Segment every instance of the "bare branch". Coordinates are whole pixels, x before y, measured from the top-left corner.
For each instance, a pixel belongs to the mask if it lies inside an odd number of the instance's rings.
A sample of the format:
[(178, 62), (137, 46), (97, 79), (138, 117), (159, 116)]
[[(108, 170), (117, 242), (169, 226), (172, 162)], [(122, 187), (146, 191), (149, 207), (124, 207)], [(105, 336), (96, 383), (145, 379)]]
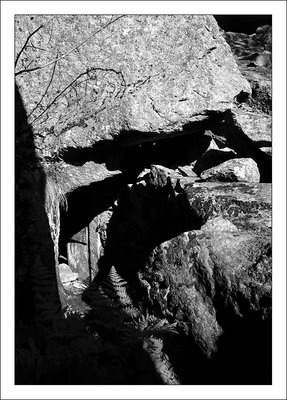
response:
[(22, 53), (26, 47), (28, 42), (29, 42), (30, 38), (42, 28), (51, 21), (54, 17), (51, 18), (51, 19), (47, 21), (36, 29), (36, 30), (31, 33), (26, 40), (25, 44), (24, 45), (21, 49), (16, 58), (15, 65), (16, 68), (19, 59)]
[(34, 119), (31, 123), (31, 125), (45, 113), (57, 100), (64, 92), (69, 89), (74, 82), (82, 76), (86, 74), (86, 70), (84, 73), (82, 73), (78, 76), (67, 86), (60, 92), (46, 108), (43, 112)]
[(51, 78), (45, 91), (41, 99), (40, 100), (31, 112), (27, 117), (28, 119), (40, 105), (46, 95), (51, 84), (53, 79), (57, 63), (57, 61), (54, 65), (52, 73)]
[[(109, 68), (106, 68), (96, 67), (87, 70), (79, 75), (68, 84), (52, 101), (41, 114), (38, 115), (31, 123), (31, 125), (38, 119), (56, 102), (60, 96), (64, 93), (79, 79), (83, 76), (86, 75), (90, 76), (89, 75), (90, 72), (98, 70), (100, 71), (107, 72), (112, 72), (116, 74), (121, 77), (123, 83), (124, 89), (123, 93), (122, 92), (122, 96), (126, 87), (126, 83), (123, 75), (121, 71), (117, 71), (113, 69)], [(120, 90), (116, 96), (117, 97), (120, 92)]]
[[(36, 61), (37, 57), (34, 58), (30, 61), (26, 67), (27, 69), (28, 67), (28, 66), (32, 64), (35, 59)], [(23, 62), (22, 61), (22, 63), (23, 63)]]
[(24, 69), (19, 71), (15, 73), (15, 76), (25, 73), (34, 71), (45, 68), (58, 61), (64, 58), (81, 46), (91, 38), (91, 37), (100, 32), (119, 19), (125, 16), (123, 15), (121, 15), (116, 18), (112, 20), (112, 19), (104, 26), (101, 28), (95, 31), (80, 43), (76, 46), (70, 50), (62, 56), (52, 61), (51, 61), (44, 65), (29, 69)]

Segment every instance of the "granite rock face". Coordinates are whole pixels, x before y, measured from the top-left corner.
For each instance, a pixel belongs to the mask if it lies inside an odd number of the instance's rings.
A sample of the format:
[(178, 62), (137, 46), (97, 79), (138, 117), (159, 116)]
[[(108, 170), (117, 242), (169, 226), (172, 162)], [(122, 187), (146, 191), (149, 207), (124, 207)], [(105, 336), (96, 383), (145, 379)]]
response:
[[(102, 140), (111, 140), (116, 137), (123, 131), (134, 133), (129, 136), (129, 141), (147, 138), (149, 133), (166, 134), (180, 130), (184, 124), (206, 120), (209, 112), (224, 111), (232, 105), (235, 97), (241, 92), (250, 93), (250, 86), (240, 73), (229, 47), (223, 37), (214, 18), (206, 15), (132, 16), (121, 17), (100, 34), (101, 44), (93, 60), (93, 52), (85, 60), (85, 67), (91, 70), (85, 77), (96, 87), (98, 97), (87, 108), (83, 98), (78, 102), (76, 116), (72, 112), (76, 105), (70, 105), (68, 109), (58, 108), (54, 105), (34, 123), (36, 135), (41, 126), (41, 120), (45, 117), (45, 128), (46, 132), (37, 137), (37, 147), (46, 148), (47, 156), (57, 150), (72, 147), (91, 147), (93, 143)], [(25, 94), (26, 86), (30, 83), (26, 75), (20, 74), (17, 78), (21, 93)], [(76, 58), (74, 72), (75, 76), (81, 72)], [(59, 140), (53, 146), (53, 138), (58, 138), (60, 132)], [(27, 111), (30, 111), (31, 105), (26, 103)], [(33, 93), (33, 87), (29, 87), (31, 97)], [(56, 111), (58, 122), (54, 124)], [(84, 23), (85, 16), (80, 16)]]
[(141, 272), (140, 279), (149, 283), (150, 289), (148, 296), (151, 303), (165, 316), (182, 324), (208, 358), (216, 354), (219, 338), (236, 318), (246, 318), (249, 314), (263, 321), (271, 317), (271, 225), (270, 214), (271, 192), (270, 185), (232, 184), (196, 184), (186, 186), (185, 191), (189, 200), (191, 207), (205, 222), (199, 230), (192, 230), (163, 243), (154, 249), (145, 267)]
[[(225, 113), (224, 119), (214, 128), (214, 138), (220, 146), (227, 146), (233, 150), (240, 158), (252, 158), (257, 164), (260, 174), (260, 182), (267, 183), (272, 181), (272, 157), (266, 152), (261, 150), (261, 146), (265, 144), (269, 145), (270, 141), (258, 140), (258, 136), (262, 138), (264, 137), (264, 133), (266, 132), (266, 136), (270, 138), (270, 119), (257, 117), (255, 113), (249, 113), (239, 112), (236, 110), (230, 110)], [(260, 130), (261, 123), (265, 126)]]
[(263, 230), (271, 228), (271, 184), (231, 183), (205, 183), (203, 184), (195, 183), (191, 186), (186, 185), (184, 189), (190, 205), (193, 211), (205, 221), (212, 216), (216, 216), (220, 215), (225, 216), (238, 227), (246, 228), (248, 227), (253, 230), (257, 227)]
[(234, 118), (236, 122), (241, 128), (244, 133), (257, 145), (259, 149), (269, 154), (271, 153), (272, 143), (272, 119), (270, 115), (262, 113), (243, 110), (238, 109), (233, 111)]

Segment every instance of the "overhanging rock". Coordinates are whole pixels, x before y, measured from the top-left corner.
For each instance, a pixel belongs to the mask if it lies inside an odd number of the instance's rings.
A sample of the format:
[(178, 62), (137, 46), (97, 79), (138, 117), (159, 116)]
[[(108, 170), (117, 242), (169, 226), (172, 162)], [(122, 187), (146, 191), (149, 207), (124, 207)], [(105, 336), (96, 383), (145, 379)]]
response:
[[(131, 132), (138, 131), (144, 137), (146, 133), (168, 134), (182, 129), (184, 124), (208, 119), (208, 112), (222, 112), (231, 107), (235, 97), (242, 93), (251, 93), (250, 85), (242, 76), (230, 50), (214, 18), (208, 15), (170, 15), (166, 16), (133, 15), (122, 17), (96, 37), (102, 43), (95, 54), (92, 50), (85, 66), (89, 72), (83, 78), (96, 89), (99, 96), (85, 104), (91, 94), (87, 91), (83, 99), (78, 89), (78, 98), (75, 104), (57, 106), (57, 102), (33, 124), (36, 136), (40, 133), (36, 140), (38, 148), (45, 148), (46, 154), (68, 147), (91, 147), (96, 141), (111, 140), (119, 135), (122, 131)], [(29, 97), (33, 95), (34, 87), (30, 85), (30, 79), (26, 81), (26, 74), (17, 78), (23, 94), (29, 88)], [(75, 61), (72, 72), (76, 76), (83, 72), (81, 63)], [(45, 70), (38, 70), (37, 79), (45, 79)], [(54, 143), (46, 137), (51, 135), (56, 138)], [(45, 118), (45, 132), (43, 132), (42, 118)], [(34, 92), (35, 101), (39, 94)], [(28, 112), (31, 105), (27, 103)], [(77, 59), (77, 54), (72, 55)]]

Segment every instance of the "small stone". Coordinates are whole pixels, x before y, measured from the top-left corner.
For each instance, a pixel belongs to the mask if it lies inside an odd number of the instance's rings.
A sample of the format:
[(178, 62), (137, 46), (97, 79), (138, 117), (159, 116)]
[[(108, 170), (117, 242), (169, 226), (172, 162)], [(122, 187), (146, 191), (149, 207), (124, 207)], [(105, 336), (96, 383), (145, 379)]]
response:
[(260, 174), (257, 165), (255, 161), (249, 158), (240, 158), (229, 160), (215, 167), (209, 169), (202, 172), (200, 176), (202, 180), (208, 181), (231, 182), (253, 182), (257, 183), (260, 182)]
[(272, 156), (272, 147), (262, 147), (259, 149), (268, 155)]
[(58, 265), (59, 270), (59, 274), (62, 284), (66, 284), (67, 283), (72, 282), (78, 279), (78, 273), (73, 273), (69, 265), (64, 263), (62, 263)]

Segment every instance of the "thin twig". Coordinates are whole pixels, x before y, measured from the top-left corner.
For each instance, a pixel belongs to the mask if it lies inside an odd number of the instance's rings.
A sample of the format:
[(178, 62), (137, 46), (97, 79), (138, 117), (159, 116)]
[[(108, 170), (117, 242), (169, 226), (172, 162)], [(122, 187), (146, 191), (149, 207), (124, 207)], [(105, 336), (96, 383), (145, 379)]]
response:
[(47, 44), (48, 46), (51, 40), (52, 34), (53, 32), (54, 22), (52, 22), (52, 26), (50, 34), (49, 40)]
[(26, 40), (26, 41), (24, 45), (18, 54), (16, 58), (15, 65), (16, 68), (19, 59), (27, 44), (31, 37), (36, 33), (43, 27), (51, 21), (55, 16), (54, 16), (49, 20), (47, 21), (43, 24), (30, 34)]
[(86, 74), (86, 70), (84, 73), (82, 73), (78, 76), (67, 86), (60, 92), (46, 108), (43, 112), (34, 119), (31, 123), (31, 125), (45, 113), (57, 100), (66, 90), (68, 90), (71, 85), (78, 79), (82, 76)]
[(43, 100), (46, 95), (49, 88), (52, 82), (54, 75), (57, 63), (57, 61), (54, 65), (52, 73), (51, 78), (45, 91), (41, 99), (35, 107), (27, 117), (28, 118), (30, 117), (39, 106)]
[(44, 51), (48, 52), (53, 53), (52, 51), (45, 49), (35, 46), (34, 46), (33, 42), (32, 45), (27, 45), (26, 48), (31, 48)]
[(37, 59), (37, 57), (34, 58), (30, 61), (26, 67), (27, 69), (29, 66), (30, 65), (34, 62), (33, 61)]
[(82, 45), (91, 38), (91, 37), (100, 32), (106, 28), (111, 24), (115, 22), (119, 19), (125, 16), (123, 15), (121, 15), (119, 16), (113, 20), (111, 20), (104, 26), (96, 31), (95, 31), (80, 43), (76, 46), (70, 50), (62, 56), (52, 61), (51, 61), (44, 65), (29, 69), (24, 69), (19, 71), (14, 75), (16, 76), (20, 74), (34, 71), (45, 68), (58, 61), (61, 59), (65, 58), (68, 55)]
[(46, 108), (43, 112), (36, 117), (31, 123), (31, 125), (45, 113), (57, 100), (60, 96), (74, 84), (78, 79), (87, 74), (88, 74), (89, 77), (89, 72), (99, 70), (105, 72), (112, 72), (116, 74), (121, 76), (122, 80), (124, 83), (124, 90), (125, 92), (126, 83), (123, 75), (121, 71), (117, 71), (111, 68), (106, 68), (97, 67), (89, 69), (88, 70), (84, 72), (79, 75), (64, 88), (53, 100)]

